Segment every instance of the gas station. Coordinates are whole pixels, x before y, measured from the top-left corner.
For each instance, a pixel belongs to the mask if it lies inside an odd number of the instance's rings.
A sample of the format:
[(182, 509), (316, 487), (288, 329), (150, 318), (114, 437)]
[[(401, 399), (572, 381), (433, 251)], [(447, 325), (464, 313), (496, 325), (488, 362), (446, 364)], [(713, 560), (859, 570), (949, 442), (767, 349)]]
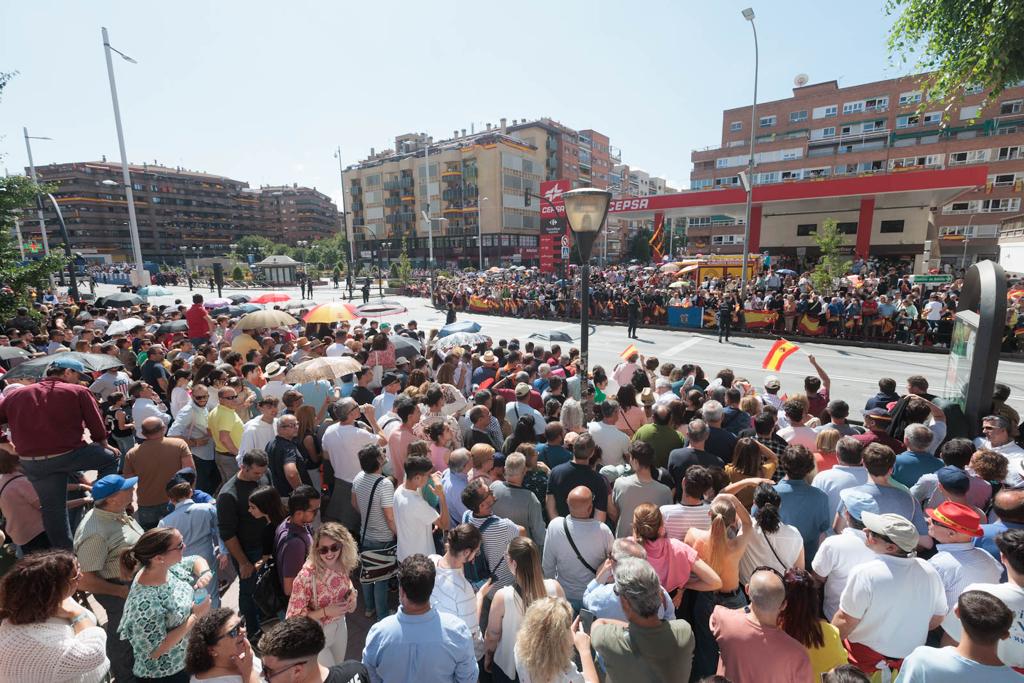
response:
[[(939, 240), (931, 215), (959, 196), (987, 184), (988, 166), (981, 165), (937, 170), (912, 170), (807, 180), (755, 186), (753, 190), (748, 254), (756, 254), (764, 250), (774, 255), (817, 256), (813, 234), (827, 218), (836, 220), (841, 234), (849, 235), (851, 253), (859, 257), (876, 256), (913, 260), (915, 273), (926, 273), (930, 263), (938, 259)], [(727, 217), (728, 226), (690, 226), (687, 231), (688, 253), (740, 254), (742, 250), (747, 193), (739, 187), (685, 192), (674, 194), (612, 199), (608, 213), (610, 218), (652, 219), (656, 229), (670, 218)], [(541, 235), (542, 270), (547, 242), (550, 260), (557, 263), (561, 254), (560, 231)], [(560, 196), (553, 192), (549, 202), (541, 203), (542, 225), (554, 224), (555, 211), (561, 216)], [(567, 185), (563, 180), (542, 184), (542, 194), (546, 186)]]

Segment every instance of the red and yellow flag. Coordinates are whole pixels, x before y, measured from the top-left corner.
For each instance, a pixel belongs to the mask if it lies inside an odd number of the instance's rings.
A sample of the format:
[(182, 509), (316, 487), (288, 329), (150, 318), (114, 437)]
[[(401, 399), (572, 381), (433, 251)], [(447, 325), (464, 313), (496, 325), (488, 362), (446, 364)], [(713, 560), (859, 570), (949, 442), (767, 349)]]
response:
[(803, 334), (813, 336), (817, 336), (826, 333), (826, 327), (820, 324), (818, 318), (805, 314), (798, 320), (797, 329)]
[(787, 358), (799, 349), (798, 345), (781, 338), (773, 344), (762, 363), (762, 368), (773, 371), (779, 371)]
[(625, 361), (633, 354), (638, 352), (638, 350), (634, 344), (630, 344), (624, 351), (620, 353), (620, 357)]
[(750, 310), (744, 312), (745, 327), (748, 329), (754, 329), (766, 327), (771, 327), (776, 321), (778, 317), (778, 312), (767, 310)]

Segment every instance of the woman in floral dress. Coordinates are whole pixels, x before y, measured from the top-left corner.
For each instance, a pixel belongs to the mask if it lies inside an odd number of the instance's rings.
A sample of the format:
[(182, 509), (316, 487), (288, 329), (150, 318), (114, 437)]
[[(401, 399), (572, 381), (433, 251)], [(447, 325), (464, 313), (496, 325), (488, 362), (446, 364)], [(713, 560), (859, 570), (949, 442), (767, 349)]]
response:
[(136, 574), (128, 594), (118, 632), (133, 648), (135, 659), (133, 673), (141, 681), (155, 679), (169, 683), (187, 683), (189, 677), (185, 670), (186, 638), (197, 620), (209, 611), (211, 602), (205, 589), (213, 575), (206, 561), (200, 556), (182, 557), (185, 546), (180, 532), (172, 528), (155, 528), (142, 535), (134, 547), (124, 552), (121, 557), (122, 570), (127, 575)]
[(357, 595), (349, 576), (358, 563), (357, 545), (349, 531), (338, 522), (326, 522), (315, 532), (308, 559), (293, 581), (286, 618), (306, 616), (319, 622), (324, 629), (325, 645), (318, 658), (321, 665), (329, 667), (344, 662), (347, 645), (347, 628), (345, 615), (355, 610), (357, 605)]

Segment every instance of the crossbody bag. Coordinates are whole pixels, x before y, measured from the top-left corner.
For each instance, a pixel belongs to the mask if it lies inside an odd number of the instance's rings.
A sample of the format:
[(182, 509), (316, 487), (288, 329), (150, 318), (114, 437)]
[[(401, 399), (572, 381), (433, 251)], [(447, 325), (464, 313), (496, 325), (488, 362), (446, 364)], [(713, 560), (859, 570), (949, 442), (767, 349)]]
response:
[(574, 541), (568, 528), (567, 519), (563, 517), (563, 527), (565, 535), (571, 547), (581, 564), (592, 573), (596, 575), (598, 571), (586, 561), (580, 552)]
[(375, 494), (384, 476), (380, 476), (373, 484), (367, 506), (360, 537), (360, 545), (359, 560), (360, 564), (359, 579), (360, 583), (367, 584), (388, 580), (397, 573), (397, 541), (381, 549), (363, 549), (369, 519)]

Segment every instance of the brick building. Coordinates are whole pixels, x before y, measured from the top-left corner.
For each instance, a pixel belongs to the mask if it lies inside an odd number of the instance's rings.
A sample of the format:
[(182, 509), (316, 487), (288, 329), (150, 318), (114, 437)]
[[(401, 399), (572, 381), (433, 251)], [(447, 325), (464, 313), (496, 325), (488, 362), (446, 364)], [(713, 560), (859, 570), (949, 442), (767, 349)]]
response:
[[(984, 94), (979, 88), (967, 88), (963, 100), (950, 108), (945, 121), (939, 105), (929, 108), (920, 75), (840, 88), (836, 80), (794, 88), (792, 98), (757, 104), (754, 185), (816, 181), (825, 178), (865, 176), (982, 164), (989, 166), (987, 182), (931, 211), (929, 237), (933, 237), (943, 260), (960, 262), (966, 247), (966, 262), (996, 256), (1000, 218), (1019, 212), (1024, 182), (1024, 82), (1006, 90), (988, 107), (980, 109)], [(746, 168), (749, 151), (751, 111), (749, 105), (723, 112), (721, 145), (692, 152), (691, 190), (740, 187), (738, 172)], [(743, 219), (719, 214), (690, 218), (687, 237), (693, 245), (726, 253), (742, 250)], [(776, 220), (778, 236), (765, 232), (761, 245), (785, 252), (795, 250), (815, 222), (795, 216)], [(872, 253), (895, 254), (907, 251), (909, 244), (898, 235), (896, 224), (891, 222), (875, 231), (889, 236), (878, 244), (872, 239)], [(856, 232), (857, 215), (833, 212), (843, 231)]]

